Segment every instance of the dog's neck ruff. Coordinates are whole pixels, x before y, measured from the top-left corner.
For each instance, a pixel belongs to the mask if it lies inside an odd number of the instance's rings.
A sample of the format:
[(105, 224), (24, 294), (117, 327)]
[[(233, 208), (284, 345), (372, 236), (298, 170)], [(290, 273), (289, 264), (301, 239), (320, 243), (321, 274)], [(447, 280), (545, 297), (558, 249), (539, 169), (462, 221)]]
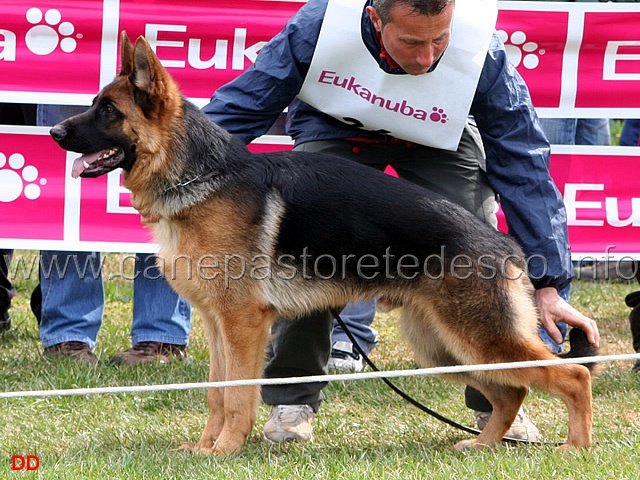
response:
[(164, 161), (168, 162), (168, 169), (163, 172), (156, 172), (155, 181), (149, 183), (146, 188), (153, 188), (154, 194), (147, 196), (154, 203), (145, 216), (163, 218), (170, 217), (203, 201), (218, 190), (228, 179), (229, 173), (234, 170), (228, 165), (232, 140), (232, 136), (212, 122), (192, 104), (183, 98), (183, 123), (177, 128), (172, 128), (172, 148), (163, 154), (170, 156)]

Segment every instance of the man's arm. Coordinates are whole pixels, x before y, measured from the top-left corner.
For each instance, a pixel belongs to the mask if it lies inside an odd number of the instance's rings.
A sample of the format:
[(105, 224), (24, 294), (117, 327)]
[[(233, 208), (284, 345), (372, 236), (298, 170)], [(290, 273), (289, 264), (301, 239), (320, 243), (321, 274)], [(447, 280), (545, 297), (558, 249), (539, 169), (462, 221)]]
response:
[(540, 312), (542, 324), (554, 340), (560, 343), (562, 339), (556, 323), (561, 321), (585, 331), (590, 342), (597, 347), (599, 343), (599, 334), (595, 322), (577, 311), (561, 298), (557, 292), (571, 283), (572, 271), (565, 207), (562, 198), (549, 173), (550, 146), (540, 126), (525, 83), (507, 59), (504, 47), (495, 35), (488, 54), (471, 110), (482, 136), (487, 158), (487, 174), (491, 185), (500, 196), (510, 233), (520, 242), (528, 258), (529, 273), (536, 290), (536, 301)]
[(494, 42), (487, 58), (471, 110), (481, 134), (487, 158), (487, 174), (491, 185), (500, 196), (510, 232), (520, 243), (529, 259), (530, 276), (537, 289), (550, 286), (561, 289), (570, 282), (572, 271), (565, 210), (563, 200), (549, 173), (550, 146), (540, 126), (525, 83), (509, 62), (501, 42), (494, 35)]
[(215, 92), (210, 103), (202, 108), (211, 120), (248, 143), (266, 132), (299, 92), (306, 76), (313, 54), (326, 8), (327, 0), (310, 0), (294, 16), (280, 32), (261, 49), (254, 64), (241, 75)]

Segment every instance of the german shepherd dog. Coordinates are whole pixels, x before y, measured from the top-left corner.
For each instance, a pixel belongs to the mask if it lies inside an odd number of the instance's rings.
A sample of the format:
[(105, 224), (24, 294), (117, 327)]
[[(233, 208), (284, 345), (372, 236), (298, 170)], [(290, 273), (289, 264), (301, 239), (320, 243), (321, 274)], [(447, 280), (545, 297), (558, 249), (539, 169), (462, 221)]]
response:
[[(73, 166), (73, 176), (96, 177), (121, 166), (135, 205), (160, 246), (159, 257), (173, 269), (167, 277), (174, 289), (199, 309), (209, 343), (211, 381), (260, 378), (270, 327), (279, 317), (294, 318), (315, 310), (341, 307), (352, 301), (379, 298), (381, 304), (400, 309), (402, 330), (412, 346), (418, 364), (428, 367), (555, 359), (538, 335), (538, 318), (524, 255), (514, 240), (482, 223), (464, 209), (419, 187), (357, 163), (324, 155), (295, 152), (252, 154), (241, 141), (216, 125), (185, 98), (142, 36), (132, 45), (124, 31), (121, 38), (121, 70), (116, 79), (98, 94), (88, 112), (69, 118), (51, 129), (51, 134), (62, 148), (83, 154)], [(568, 441), (560, 448), (592, 446), (591, 374), (583, 365), (567, 365), (462, 373), (449, 376), (480, 390), (493, 405), (493, 416), (478, 437), (455, 444), (458, 449), (498, 445), (516, 416), (530, 385), (563, 399), (569, 412)], [(260, 393), (256, 386), (208, 390), (209, 417), (199, 442), (182, 446), (197, 452), (224, 455), (241, 450), (255, 422)]]

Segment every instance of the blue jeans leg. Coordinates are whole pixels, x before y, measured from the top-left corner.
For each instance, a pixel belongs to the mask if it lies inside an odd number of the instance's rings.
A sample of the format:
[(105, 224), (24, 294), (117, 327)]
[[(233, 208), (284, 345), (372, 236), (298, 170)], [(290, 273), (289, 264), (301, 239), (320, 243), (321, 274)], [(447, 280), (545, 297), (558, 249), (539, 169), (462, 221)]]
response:
[(77, 341), (87, 343), (92, 349), (95, 345), (97, 334), (102, 322), (104, 303), (104, 294), (100, 266), (101, 258), (98, 252), (41, 251), (40, 279), (42, 292), (42, 317), (40, 325), (40, 337), (45, 348), (64, 342)]
[(576, 140), (576, 145), (602, 145), (607, 146), (611, 144), (610, 123), (609, 118), (595, 118), (591, 119), (577, 119)]
[(542, 118), (540, 121), (542, 128), (548, 139), (551, 144), (568, 145), (574, 145), (575, 141), (577, 124), (577, 120), (570, 118)]
[(609, 119), (585, 119), (563, 118), (540, 118), (542, 128), (551, 144), (568, 145), (610, 145), (610, 134)]
[[(351, 333), (353, 334), (362, 350), (367, 354), (378, 344), (378, 332), (370, 326), (374, 319), (376, 311), (376, 304), (375, 299), (367, 302), (360, 302), (349, 304), (341, 311), (340, 316)], [(332, 344), (338, 341), (351, 342), (341, 326), (340, 326), (334, 318), (333, 323)]]
[(133, 345), (142, 342), (150, 341), (180, 345), (187, 345), (191, 328), (191, 305), (174, 291), (155, 264), (155, 256), (150, 254), (137, 254), (134, 282), (133, 319), (131, 330), (132, 340)]

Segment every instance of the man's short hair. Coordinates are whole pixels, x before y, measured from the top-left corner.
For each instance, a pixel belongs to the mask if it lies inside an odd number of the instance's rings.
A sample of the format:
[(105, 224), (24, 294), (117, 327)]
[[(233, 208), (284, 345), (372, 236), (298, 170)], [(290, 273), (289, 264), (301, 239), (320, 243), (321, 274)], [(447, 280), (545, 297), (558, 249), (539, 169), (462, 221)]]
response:
[(373, 5), (377, 12), (383, 24), (385, 24), (391, 21), (390, 14), (391, 9), (396, 6), (402, 5), (410, 8), (414, 14), (431, 16), (438, 15), (447, 7), (455, 3), (455, 0), (374, 0)]

